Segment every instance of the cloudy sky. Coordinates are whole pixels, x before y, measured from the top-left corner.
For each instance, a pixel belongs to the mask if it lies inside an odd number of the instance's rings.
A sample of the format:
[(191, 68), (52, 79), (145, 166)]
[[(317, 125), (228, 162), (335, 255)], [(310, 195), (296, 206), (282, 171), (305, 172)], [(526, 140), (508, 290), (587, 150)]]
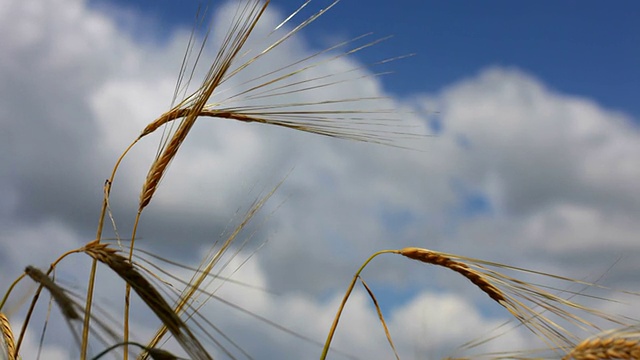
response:
[[(409, 2), (404, 8), (390, 2), (343, 0), (318, 20), (227, 83), (229, 88), (366, 32), (374, 33), (351, 48), (391, 34), (393, 38), (344, 58), (327, 61), (331, 53), (314, 58), (323, 64), (304, 71), (299, 78), (349, 80), (305, 92), (274, 98), (274, 102), (319, 101), (350, 97), (386, 97), (379, 101), (352, 104), (359, 110), (396, 109), (396, 114), (376, 114), (377, 118), (402, 119), (415, 134), (428, 135), (406, 142), (390, 134), (398, 147), (344, 141), (261, 125), (202, 119), (197, 123), (143, 216), (138, 235), (143, 248), (185, 264), (196, 265), (213, 243), (228, 236), (254, 202), (286, 177), (283, 184), (240, 236), (225, 272), (255, 288), (225, 283), (217, 295), (315, 341), (323, 342), (345, 288), (360, 264), (377, 250), (418, 246), (593, 281), (616, 288), (638, 291), (640, 212), (640, 108), (636, 99), (640, 89), (640, 49), (637, 44), (639, 4), (619, 1), (613, 9), (594, 2), (515, 4), (500, 0), (490, 7), (474, 3)], [(5, 0), (0, 9), (0, 172), (0, 224), (0, 284), (5, 290), (28, 264), (44, 268), (59, 255), (94, 238), (102, 197), (102, 186), (122, 150), (158, 115), (169, 109), (197, 6), (169, 1), (138, 2), (61, 0), (42, 2)], [(455, 353), (457, 347), (501, 325), (510, 315), (465, 280), (449, 272), (388, 254), (373, 261), (362, 275), (377, 295), (402, 359), (437, 358)], [(255, 359), (316, 358), (321, 347), (275, 328), (213, 299), (202, 313)], [(356, 358), (388, 358), (392, 355), (367, 294), (357, 286), (336, 334), (335, 348)], [(129, 237), (138, 203), (138, 194), (161, 137), (154, 135), (141, 142), (123, 162), (112, 191), (111, 204), (119, 235)], [(302, 1), (273, 0), (246, 49), (260, 49), (329, 3), (315, 0), (273, 37), (267, 37)], [(211, 36), (199, 63), (206, 68), (211, 63), (234, 13), (235, 2), (213, 2)], [(81, 293), (86, 287), (88, 258), (78, 255), (63, 262), (57, 274), (62, 284)], [(101, 279), (100, 305), (117, 313), (121, 306), (121, 283), (105, 274)], [(44, 358), (75, 358), (77, 350), (65, 345), (63, 331), (49, 335)], [(526, 345), (532, 335), (514, 329), (482, 350), (497, 351)], [(34, 289), (24, 285), (10, 301), (11, 321), (22, 322), (21, 297)], [(46, 306), (42, 306), (38, 323), (30, 328), (24, 354), (35, 352)], [(136, 314), (138, 341), (154, 331), (151, 315)], [(637, 310), (616, 304), (596, 305), (639, 318)], [(378, 61), (411, 53), (415, 56), (377, 65)], [(246, 357), (228, 344), (228, 350), (241, 359)], [(203, 69), (198, 69), (191, 85), (197, 85)]]

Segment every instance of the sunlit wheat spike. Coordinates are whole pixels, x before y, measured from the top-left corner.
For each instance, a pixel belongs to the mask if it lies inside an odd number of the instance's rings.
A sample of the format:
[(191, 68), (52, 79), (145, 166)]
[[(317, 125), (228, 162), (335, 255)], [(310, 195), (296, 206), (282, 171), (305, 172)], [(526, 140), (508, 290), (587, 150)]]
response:
[[(220, 90), (218, 86), (247, 71), (251, 67), (256, 68), (262, 57), (277, 48), (335, 5), (337, 0), (311, 16), (257, 52), (249, 50), (240, 55), (240, 51), (267, 5), (254, 0), (247, 1), (237, 17), (203, 83), (199, 90), (146, 126), (139, 137), (144, 137), (164, 125), (180, 120), (172, 137), (168, 136), (149, 172), (140, 197), (140, 209), (144, 208), (150, 201), (167, 167), (170, 163), (198, 117), (202, 116), (266, 124), (338, 138), (403, 147), (394, 140), (421, 137), (416, 130), (397, 118), (397, 111), (390, 106), (380, 106), (382, 97), (352, 97), (338, 96), (331, 98), (331, 93), (340, 93), (340, 85), (379, 75), (359, 72), (365, 66), (356, 66), (322, 75), (314, 75), (311, 70), (372, 46), (387, 38), (370, 41), (349, 49), (343, 48), (367, 36), (360, 36), (299, 59), (294, 59), (289, 63), (272, 70), (268, 68), (262, 69), (254, 78)], [(329, 54), (338, 48), (341, 52), (336, 55)], [(274, 30), (291, 20), (292, 15)], [(300, 96), (310, 100), (294, 100)], [(381, 64), (392, 59), (388, 59), (377, 62)]]
[(0, 331), (2, 331), (2, 338), (0, 338), (2, 342), (0, 343), (1, 347), (0, 351), (4, 354), (3, 359), (11, 360), (15, 360), (15, 343), (12, 329), (8, 319), (5, 314), (0, 312)]
[[(187, 100), (180, 104), (176, 108), (186, 105), (188, 112), (182, 119), (175, 132), (153, 163), (149, 171), (140, 196), (139, 212), (148, 205), (164, 173), (191, 129), (214, 90), (220, 83), (240, 50), (266, 8), (268, 1), (261, 6), (259, 1), (248, 1), (242, 9), (233, 26), (229, 31), (219, 52), (199, 90)], [(164, 118), (163, 114), (160, 119)]]
[(640, 359), (640, 340), (633, 340), (620, 337), (606, 337), (604, 338), (597, 338), (586, 340), (578, 345), (568, 354), (561, 359), (566, 360), (597, 360), (622, 359), (627, 360), (636, 359)]
[[(581, 292), (590, 288), (603, 288), (600, 286), (583, 281), (472, 258), (417, 248), (408, 248), (397, 251), (402, 255), (425, 262), (447, 267), (465, 276), (494, 300), (504, 307), (520, 322), (547, 344), (548, 348), (559, 353), (568, 348), (573, 348), (580, 339), (580, 335), (576, 331), (591, 333), (602, 331), (596, 324), (604, 321), (613, 324), (627, 326), (631, 320), (613, 315), (581, 304), (571, 298), (589, 298), (602, 301), (609, 301), (606, 299), (593, 297)], [(560, 281), (570, 285), (579, 285), (586, 288), (579, 292), (571, 291), (533, 283), (512, 277), (491, 268), (509, 270), (544, 277), (548, 280)], [(480, 338), (463, 346), (468, 349), (486, 343), (486, 339)]]
[(125, 281), (138, 295), (144, 302), (156, 315), (168, 329), (186, 352), (194, 359), (211, 359), (211, 357), (179, 316), (173, 312), (171, 308), (154, 286), (143, 276), (133, 266), (126, 258), (118, 254), (116, 250), (109, 248), (107, 244), (101, 244), (96, 242), (92, 242), (85, 246), (84, 250), (88, 255), (106, 265)]
[(585, 340), (578, 344), (565, 355), (561, 360), (595, 360), (622, 359), (626, 360), (633, 359), (640, 359), (640, 326), (636, 323), (635, 325), (604, 331), (599, 334)]
[(74, 307), (74, 303), (67, 295), (64, 290), (40, 270), (32, 266), (26, 266), (25, 272), (28, 276), (48, 290), (66, 318), (70, 320), (76, 320), (81, 318)]
[(400, 250), (400, 254), (409, 258), (431, 264), (446, 267), (464, 276), (494, 300), (499, 303), (502, 303), (505, 299), (504, 295), (498, 288), (493, 285), (480, 273), (470, 268), (464, 263), (452, 260), (451, 258), (439, 253), (426, 249), (411, 247)]

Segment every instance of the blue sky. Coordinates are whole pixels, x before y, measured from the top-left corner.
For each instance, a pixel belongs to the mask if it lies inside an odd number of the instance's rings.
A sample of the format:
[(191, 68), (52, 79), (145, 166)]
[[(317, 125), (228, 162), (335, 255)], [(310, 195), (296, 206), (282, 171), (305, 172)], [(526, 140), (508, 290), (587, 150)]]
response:
[[(530, 2), (496, 1), (485, 2), (465, 1), (411, 1), (395, 2), (379, 0), (368, 1), (342, 0), (330, 14), (305, 34), (312, 43), (326, 39), (327, 33), (347, 37), (373, 32), (379, 36), (393, 35), (395, 37), (376, 49), (392, 55), (415, 53), (413, 57), (391, 65), (396, 73), (383, 79), (388, 91), (403, 95), (415, 92), (435, 92), (454, 82), (475, 74), (487, 66), (514, 66), (536, 76), (557, 91), (594, 98), (606, 106), (640, 117), (640, 47), (637, 42), (640, 37), (640, 3), (633, 1), (534, 1)], [(155, 34), (165, 34), (176, 26), (188, 27), (192, 25), (198, 1), (150, 1), (93, 0), (97, 4), (115, 4), (140, 11), (160, 24)], [(287, 13), (296, 9), (302, 1), (274, 0), (271, 4)], [(382, 54), (373, 51), (355, 54), (365, 62), (379, 60)], [(316, 9), (329, 2), (314, 0), (308, 8)]]
[[(201, 118), (193, 128), (143, 216), (138, 235), (144, 248), (195, 266), (211, 243), (230, 231), (257, 196), (287, 177), (277, 193), (238, 239), (249, 241), (225, 270), (236, 279), (270, 291), (260, 292), (226, 283), (218, 295), (314, 339), (324, 339), (343, 292), (361, 262), (378, 250), (416, 246), (588, 280), (601, 279), (601, 284), (640, 293), (640, 245), (636, 235), (640, 233), (640, 133), (638, 19), (637, 2), (598, 2), (416, 1), (404, 7), (390, 1), (342, 0), (333, 10), (222, 84), (243, 95), (250, 80), (261, 79), (270, 101), (288, 111), (292, 102), (320, 102), (348, 98), (376, 98), (347, 104), (379, 121), (400, 118), (402, 125), (437, 135), (389, 147), (339, 140), (268, 126)], [(20, 0), (6, 0), (0, 10), (0, 175), (0, 288), (6, 289), (27, 264), (46, 268), (59, 253), (81, 246), (94, 237), (104, 181), (123, 149), (169, 106), (195, 13), (196, 2), (164, 1), (53, 0), (34, 4)], [(378, 296), (402, 359), (451, 356), (459, 345), (488, 333), (511, 315), (457, 273), (388, 254), (373, 261), (363, 275)], [(257, 359), (305, 358), (320, 352), (317, 346), (293, 338), (213, 302), (202, 310)], [(136, 144), (120, 167), (111, 196), (112, 215), (121, 235), (130, 233), (141, 187), (159, 144), (157, 133)], [(391, 356), (376, 314), (363, 290), (358, 286), (336, 336), (335, 347), (368, 359)], [(313, 57), (314, 65), (281, 82), (271, 82), (261, 76), (339, 42), (368, 32), (393, 38), (348, 58)], [(275, 39), (263, 39), (301, 2), (273, 0), (246, 47), (259, 51)], [(217, 55), (216, 47), (235, 9), (233, 1), (214, 1), (211, 38), (200, 60), (204, 67)], [(80, 254), (61, 263), (57, 273), (62, 284), (84, 289), (89, 260)], [(534, 346), (530, 332), (516, 330), (486, 344), (485, 352)], [(123, 287), (106, 273), (97, 297), (114, 313), (120, 312)], [(51, 359), (77, 358), (77, 351), (61, 331), (44, 342)], [(638, 307), (596, 302), (595, 298), (583, 300), (603, 311), (640, 318)], [(301, 15), (273, 35), (277, 37), (331, 1), (313, 0)], [(307, 84), (301, 79), (330, 80), (329, 84), (281, 94), (279, 84)], [(140, 309), (134, 325), (145, 335), (155, 330), (153, 316)], [(35, 358), (40, 326), (30, 327), (23, 358)], [(417, 55), (370, 69), (363, 65), (410, 52)], [(517, 274), (537, 283), (564, 288), (570, 285), (549, 283), (549, 278)], [(596, 295), (627, 302), (624, 294), (612, 291)], [(26, 291), (11, 297), (11, 305), (18, 309)], [(372, 76), (376, 70), (394, 70), (392, 75)], [(45, 308), (33, 317), (42, 324)], [(381, 116), (379, 109), (398, 109)], [(335, 117), (329, 123), (353, 120)]]

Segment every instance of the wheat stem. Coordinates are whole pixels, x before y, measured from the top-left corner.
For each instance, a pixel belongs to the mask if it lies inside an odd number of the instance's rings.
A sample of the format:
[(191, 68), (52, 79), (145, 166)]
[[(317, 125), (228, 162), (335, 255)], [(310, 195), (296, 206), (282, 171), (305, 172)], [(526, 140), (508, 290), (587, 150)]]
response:
[[(124, 351), (124, 360), (128, 360), (128, 351), (129, 329), (129, 321), (130, 301), (130, 297), (131, 287), (129, 283), (126, 283), (125, 292), (125, 298), (124, 321), (123, 335), (124, 341), (123, 345)], [(130, 264), (133, 256), (134, 247), (137, 231), (138, 226), (141, 215), (141, 209), (137, 213), (133, 228), (132, 237), (131, 237), (129, 253), (128, 260)]]
[(0, 311), (3, 309), (6, 302), (9, 296), (15, 287), (26, 275), (27, 274), (23, 273), (15, 279), (5, 293), (0, 303)]
[(399, 250), (383, 250), (375, 253), (368, 258), (362, 265), (355, 274), (352, 279), (335, 316), (327, 337), (320, 359), (322, 360), (326, 359), (330, 346), (333, 337), (337, 328), (337, 326), (343, 310), (350, 295), (361, 273), (364, 269), (373, 259), (379, 255), (387, 253), (399, 253)]
[[(80, 359), (85, 360), (87, 355), (91, 313), (95, 283), (95, 279), (97, 268), (97, 261), (93, 258), (90, 270), (83, 323), (81, 346)], [(110, 191), (117, 171), (121, 163), (125, 157), (142, 136), (140, 136), (132, 142), (118, 158), (112, 170), (111, 176), (105, 183), (103, 191), (103, 201), (97, 229), (95, 241), (100, 243), (106, 214), (109, 202)]]

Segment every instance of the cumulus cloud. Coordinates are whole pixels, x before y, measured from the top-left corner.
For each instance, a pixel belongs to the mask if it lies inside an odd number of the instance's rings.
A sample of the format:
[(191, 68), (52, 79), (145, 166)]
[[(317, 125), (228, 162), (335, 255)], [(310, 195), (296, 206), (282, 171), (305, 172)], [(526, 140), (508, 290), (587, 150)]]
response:
[[(250, 249), (269, 241), (235, 276), (280, 295), (247, 294), (226, 284), (220, 295), (319, 342), (324, 339), (343, 290), (360, 263), (377, 250), (420, 246), (577, 277), (592, 273), (595, 278), (623, 255), (607, 278), (632, 290), (640, 287), (629, 275), (640, 269), (633, 259), (640, 253), (636, 238), (640, 208), (639, 132), (636, 119), (601, 107), (596, 101), (555, 92), (539, 80), (514, 68), (489, 68), (433, 95), (416, 94), (410, 99), (389, 99), (375, 106), (399, 108), (408, 123), (424, 129), (431, 120), (437, 137), (425, 138), (418, 151), (342, 141), (258, 125), (201, 119), (187, 140), (142, 220), (139, 234), (146, 247), (183, 262), (196, 263), (201, 248), (229, 233), (259, 192), (288, 177), (246, 236), (253, 234)], [(112, 14), (90, 9), (80, 0), (38, 3), (11, 1), (0, 9), (0, 110), (2, 163), (0, 180), (1, 267), (4, 290), (28, 263), (44, 267), (58, 255), (93, 238), (105, 180), (120, 152), (137, 136), (142, 128), (170, 106), (178, 68), (190, 33), (179, 29), (163, 42), (145, 42), (119, 27)], [(388, 255), (375, 260), (363, 274), (380, 296), (396, 343), (406, 357), (445, 353), (504, 320), (507, 314), (492, 310), (487, 314), (484, 295), (464, 281), (452, 281), (444, 271)], [(274, 359), (294, 354), (301, 359), (320, 349), (266, 325), (264, 332), (251, 328), (257, 319), (221, 309), (211, 315), (250, 352)], [(335, 347), (363, 358), (391, 355), (376, 316), (364, 292), (354, 293), (336, 338)], [(120, 236), (128, 236), (137, 207), (137, 196), (161, 136), (153, 136), (139, 144), (122, 164), (112, 191), (112, 205)], [(290, 96), (291, 102), (331, 98), (386, 95), (379, 81), (353, 59), (339, 59), (303, 72), (310, 80), (354, 68), (355, 78), (338, 86)], [(317, 52), (301, 38), (286, 43), (224, 86), (231, 88), (266, 71)], [(233, 8), (232, 2), (218, 8), (210, 46), (205, 48), (202, 59), (212, 60)], [(265, 44), (267, 34), (286, 16), (270, 8), (248, 47), (254, 50)], [(86, 265), (81, 258), (70, 261), (62, 277), (82, 287)], [(523, 334), (511, 333), (495, 345), (524, 344)], [(151, 324), (141, 319), (140, 333), (151, 334)], [(104, 280), (108, 292), (119, 285), (116, 280)]]

